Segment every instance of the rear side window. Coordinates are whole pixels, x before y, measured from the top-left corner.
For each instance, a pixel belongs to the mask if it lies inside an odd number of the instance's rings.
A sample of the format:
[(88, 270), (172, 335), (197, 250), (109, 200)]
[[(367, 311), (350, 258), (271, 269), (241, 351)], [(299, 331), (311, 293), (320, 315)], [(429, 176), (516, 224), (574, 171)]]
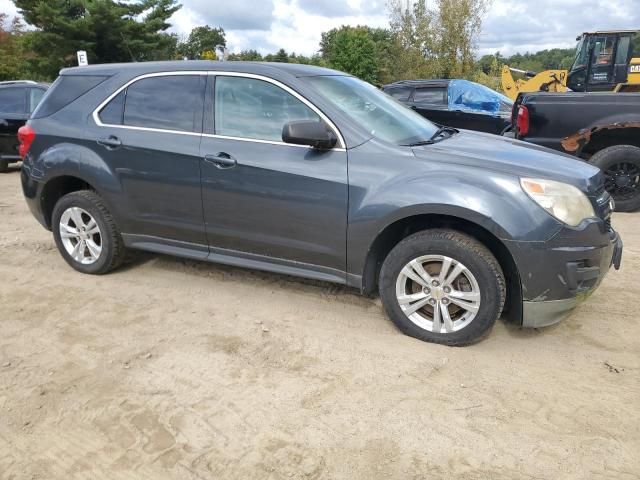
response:
[(99, 113), (100, 120), (106, 125), (121, 125), (156, 129), (192, 132), (201, 130), (204, 95), (204, 89), (206, 78), (202, 75), (169, 75), (142, 79), (133, 83), (113, 98)]
[(400, 101), (407, 101), (411, 94), (413, 88), (405, 87), (393, 87), (384, 90), (387, 94)]
[(0, 112), (9, 113), (16, 113), (21, 114), (26, 113), (25, 103), (26, 99), (25, 92), (25, 88), (5, 88), (0, 90)]
[(104, 81), (108, 77), (104, 76), (80, 75), (62, 75), (53, 83), (36, 109), (32, 114), (32, 118), (42, 118), (53, 114), (74, 101)]
[(434, 105), (443, 105), (447, 103), (447, 88), (420, 88), (415, 90), (413, 101), (416, 103), (422, 103)]

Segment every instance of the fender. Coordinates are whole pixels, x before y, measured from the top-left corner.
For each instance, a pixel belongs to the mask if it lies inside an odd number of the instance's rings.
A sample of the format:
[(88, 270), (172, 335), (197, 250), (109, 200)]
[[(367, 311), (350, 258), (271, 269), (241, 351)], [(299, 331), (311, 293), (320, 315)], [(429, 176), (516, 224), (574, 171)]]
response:
[[(356, 194), (364, 189), (350, 189), (349, 225), (347, 239), (347, 270), (350, 275), (364, 276), (367, 259), (379, 236), (397, 222), (419, 217), (423, 220), (429, 216), (449, 217), (480, 227), (502, 242), (515, 241), (546, 241), (560, 230), (560, 224), (541, 208), (535, 206), (521, 188), (516, 177), (487, 169), (481, 176), (478, 171), (465, 165), (449, 163), (444, 170), (441, 164), (427, 172), (416, 172), (414, 161), (414, 172), (406, 170), (376, 189), (373, 195), (358, 199)], [(507, 202), (513, 208), (503, 208)], [(354, 168), (349, 173), (354, 178)]]
[(122, 191), (118, 178), (102, 158), (89, 148), (78, 144), (64, 143), (59, 143), (45, 150), (39, 155), (28, 154), (27, 165), (31, 178), (42, 185), (43, 191), (40, 200), (40, 210), (44, 212), (45, 195), (48, 185), (63, 177), (73, 177), (91, 186), (103, 199), (115, 218), (119, 218), (119, 212), (114, 210), (115, 202), (111, 202), (111, 198)]

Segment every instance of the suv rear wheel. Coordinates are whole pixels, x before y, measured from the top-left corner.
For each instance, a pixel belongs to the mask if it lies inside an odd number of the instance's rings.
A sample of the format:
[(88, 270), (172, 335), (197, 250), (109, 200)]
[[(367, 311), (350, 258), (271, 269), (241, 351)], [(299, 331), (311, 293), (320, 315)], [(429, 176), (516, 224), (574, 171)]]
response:
[(433, 229), (416, 233), (406, 238), (395, 246), (384, 261), (379, 277), (379, 290), (387, 314), (403, 332), (421, 340), (455, 346), (474, 343), (488, 333), (501, 313), (504, 304), (506, 291), (504, 276), (498, 262), (486, 247), (471, 237), (452, 230)]
[(52, 217), (52, 230), (57, 247), (65, 260), (75, 269), (81, 272), (91, 274), (104, 274), (116, 268), (121, 264), (125, 254), (124, 244), (113, 219), (99, 195), (92, 191), (85, 190), (70, 193), (62, 197), (55, 205)]

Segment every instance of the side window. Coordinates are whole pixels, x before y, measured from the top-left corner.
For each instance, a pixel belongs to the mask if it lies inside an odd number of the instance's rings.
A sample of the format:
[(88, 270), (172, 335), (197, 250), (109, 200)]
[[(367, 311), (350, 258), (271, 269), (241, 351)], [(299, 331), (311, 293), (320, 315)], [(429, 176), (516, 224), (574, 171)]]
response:
[(113, 98), (99, 113), (100, 119), (104, 124), (133, 126), (157, 129), (193, 132), (200, 132), (204, 95), (205, 75), (168, 75), (164, 76), (146, 78), (136, 81)]
[(420, 88), (415, 90), (413, 101), (416, 103), (423, 103), (433, 105), (445, 105), (447, 102), (447, 89), (438, 87), (439, 88)]
[(306, 105), (295, 97), (281, 88), (268, 82), (249, 78), (225, 76), (218, 76), (215, 81), (214, 114), (215, 133), (219, 135), (274, 141), (282, 141), (282, 134), (283, 126), (290, 121), (301, 120), (315, 120), (320, 121), (320, 117)]
[(609, 36), (607, 37), (597, 37), (595, 40), (592, 63), (594, 66), (607, 65), (612, 64), (613, 60), (613, 53), (615, 42), (615, 36)]
[(45, 93), (45, 90), (38, 88), (30, 88), (29, 91), (29, 113), (32, 113), (40, 102)]
[(407, 101), (411, 95), (412, 89), (408, 87), (393, 87), (386, 90), (385, 89), (385, 93), (402, 102)]
[(21, 114), (26, 113), (26, 107), (25, 103), (26, 97), (25, 93), (25, 88), (5, 88), (0, 90), (0, 112), (9, 113), (16, 113)]

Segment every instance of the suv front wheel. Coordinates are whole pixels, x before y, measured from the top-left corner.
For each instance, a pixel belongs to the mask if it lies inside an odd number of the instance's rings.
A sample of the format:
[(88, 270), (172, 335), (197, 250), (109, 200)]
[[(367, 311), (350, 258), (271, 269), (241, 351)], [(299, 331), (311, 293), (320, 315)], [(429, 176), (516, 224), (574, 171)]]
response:
[(78, 271), (89, 274), (103, 274), (118, 267), (124, 258), (125, 252), (124, 244), (113, 219), (100, 196), (93, 191), (85, 190), (70, 193), (62, 197), (55, 205), (52, 217), (52, 230), (57, 247), (68, 264)]
[(474, 343), (488, 333), (501, 313), (505, 299), (505, 279), (499, 263), (487, 248), (472, 237), (453, 230), (434, 229), (418, 232), (404, 239), (394, 247), (384, 261), (379, 277), (379, 290), (387, 314), (403, 332), (421, 340), (455, 346)]

